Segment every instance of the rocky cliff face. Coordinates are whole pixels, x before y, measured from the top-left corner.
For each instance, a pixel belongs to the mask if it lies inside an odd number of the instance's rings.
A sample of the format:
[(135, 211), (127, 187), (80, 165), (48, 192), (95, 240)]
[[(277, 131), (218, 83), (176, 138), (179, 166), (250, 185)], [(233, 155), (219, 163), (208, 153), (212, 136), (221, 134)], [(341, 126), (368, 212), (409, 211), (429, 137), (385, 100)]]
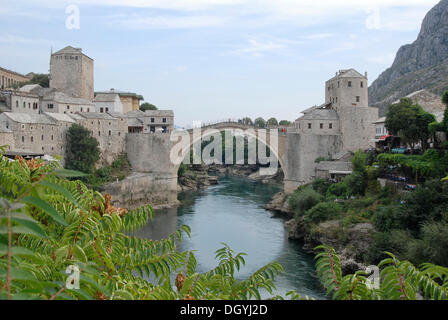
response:
[(369, 105), (380, 107), (380, 114), (384, 116), (387, 106), (397, 100), (417, 90), (426, 89), (440, 96), (444, 91), (448, 89), (448, 0), (442, 0), (435, 7), (431, 9), (424, 19), (421, 30), (416, 41), (400, 48), (392, 66), (380, 75), (378, 79), (373, 82), (369, 89)]

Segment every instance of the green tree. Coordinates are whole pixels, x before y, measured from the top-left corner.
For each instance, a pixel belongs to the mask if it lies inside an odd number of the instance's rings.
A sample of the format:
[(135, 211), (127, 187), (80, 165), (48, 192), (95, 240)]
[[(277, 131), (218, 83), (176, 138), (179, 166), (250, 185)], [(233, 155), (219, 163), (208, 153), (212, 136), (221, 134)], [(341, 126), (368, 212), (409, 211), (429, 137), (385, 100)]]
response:
[(152, 110), (158, 110), (158, 109), (155, 105), (148, 103), (144, 103), (140, 105), (140, 109), (141, 111)]
[(278, 122), (276, 118), (271, 118), (267, 120), (267, 125), (270, 126), (278, 126)]
[(66, 168), (88, 173), (93, 173), (96, 163), (100, 157), (99, 142), (92, 136), (92, 132), (78, 124), (74, 124), (68, 129), (67, 136), (66, 161)]
[(297, 189), (288, 199), (290, 207), (294, 210), (296, 214), (296, 219), (304, 215), (306, 211), (312, 208), (317, 204), (323, 199), (322, 195), (308, 186)]
[(266, 126), (266, 121), (261, 117), (255, 119), (254, 124), (255, 126), (261, 128), (265, 128)]
[(427, 112), (418, 104), (414, 104), (412, 100), (408, 98), (402, 98), (399, 103), (391, 105), (387, 114), (385, 127), (393, 134), (402, 136), (401, 137), (412, 145), (421, 142), (424, 149), (427, 145), (427, 141), (431, 135), (430, 126), (435, 120), (435, 116)]
[(242, 119), (242, 122), (247, 125), (252, 125), (254, 124), (253, 120), (249, 117), (246, 117)]
[(281, 120), (279, 123), (280, 126), (287, 126), (291, 125), (291, 122), (287, 120)]
[(19, 88), (25, 85), (34, 84), (38, 84), (42, 87), (47, 88), (49, 88), (49, 74), (34, 74), (31, 80), (14, 85), (13, 88)]

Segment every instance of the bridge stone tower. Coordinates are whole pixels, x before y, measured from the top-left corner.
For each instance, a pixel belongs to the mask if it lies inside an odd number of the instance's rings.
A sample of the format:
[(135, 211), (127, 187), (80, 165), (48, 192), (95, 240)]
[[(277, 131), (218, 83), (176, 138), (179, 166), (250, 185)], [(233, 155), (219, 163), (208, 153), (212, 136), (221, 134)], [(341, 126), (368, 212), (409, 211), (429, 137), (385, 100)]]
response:
[(375, 136), (375, 127), (373, 123), (378, 119), (378, 109), (368, 107), (368, 83), (367, 74), (363, 75), (353, 69), (337, 71), (336, 76), (325, 82), (325, 103), (320, 106), (316, 106), (302, 112), (305, 115), (297, 120), (295, 130), (287, 134), (287, 156), (285, 176), (285, 191), (289, 193), (294, 191), (299, 186), (311, 182), (315, 177), (316, 158), (330, 158), (341, 151), (354, 152), (360, 149), (364, 150), (374, 145), (373, 140)]
[(68, 46), (51, 55), (50, 66), (50, 87), (74, 97), (87, 99), (88, 100), (93, 101), (94, 97), (94, 60), (82, 53), (82, 49)]

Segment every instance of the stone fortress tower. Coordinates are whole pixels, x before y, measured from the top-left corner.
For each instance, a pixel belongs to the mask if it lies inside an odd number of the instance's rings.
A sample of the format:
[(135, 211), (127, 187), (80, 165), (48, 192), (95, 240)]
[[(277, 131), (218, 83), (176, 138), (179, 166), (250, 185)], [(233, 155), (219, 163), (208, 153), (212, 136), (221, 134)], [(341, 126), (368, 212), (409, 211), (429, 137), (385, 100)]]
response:
[(287, 193), (292, 192), (299, 186), (314, 181), (318, 158), (334, 159), (336, 155), (346, 152), (354, 152), (360, 149), (364, 150), (374, 146), (375, 130), (374, 122), (378, 120), (378, 109), (368, 107), (368, 83), (367, 74), (363, 75), (353, 69), (337, 71), (336, 76), (325, 82), (325, 103), (319, 106), (315, 106), (303, 111), (303, 116), (295, 121), (295, 129), (288, 132), (287, 153), (287, 167), (285, 179), (285, 189)]
[(364, 76), (352, 68), (347, 70), (341, 70), (331, 79), (326, 82), (326, 91), (325, 98), (327, 104), (331, 104), (331, 108), (336, 111), (339, 117), (339, 122), (340, 130), (344, 151), (355, 151), (372, 146), (372, 140), (375, 136), (375, 128), (373, 124), (378, 118), (378, 108), (369, 108), (368, 101), (368, 83), (367, 72)]
[(50, 66), (50, 88), (55, 89), (73, 97), (87, 99), (85, 100), (93, 101), (94, 97), (94, 60), (83, 53), (81, 48), (76, 48), (68, 46), (51, 55)]

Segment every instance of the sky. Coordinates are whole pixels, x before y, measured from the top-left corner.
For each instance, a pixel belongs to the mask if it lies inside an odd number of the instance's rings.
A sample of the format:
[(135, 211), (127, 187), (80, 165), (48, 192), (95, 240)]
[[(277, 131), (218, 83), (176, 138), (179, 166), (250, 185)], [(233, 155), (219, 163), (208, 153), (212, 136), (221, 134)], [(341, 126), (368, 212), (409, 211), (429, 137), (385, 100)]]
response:
[(284, 119), (292, 121), (298, 118), (302, 110), (324, 102), (324, 83), (340, 69), (356, 68), (361, 73), (368, 72), (370, 83), (391, 65), (399, 47), (416, 40), (424, 16), (439, 0), (69, 0), (0, 0), (0, 66), (24, 74), (29, 72), (48, 73), (50, 53), (69, 45), (82, 48), (84, 53), (95, 60), (95, 91), (113, 88), (142, 94), (146, 100), (162, 109), (175, 110), (175, 124), (182, 126), (191, 125), (193, 121), (205, 122), (231, 118), (256, 117)]

